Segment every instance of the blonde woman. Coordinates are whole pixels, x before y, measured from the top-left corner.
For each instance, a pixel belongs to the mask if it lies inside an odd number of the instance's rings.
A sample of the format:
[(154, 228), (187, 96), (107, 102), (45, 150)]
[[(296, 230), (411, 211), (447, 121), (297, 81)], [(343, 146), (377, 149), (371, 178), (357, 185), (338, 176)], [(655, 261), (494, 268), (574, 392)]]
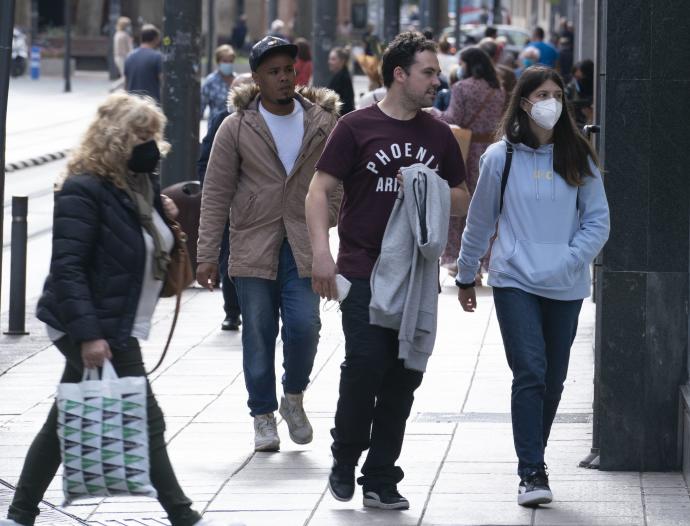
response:
[[(153, 312), (163, 284), (174, 239), (164, 217), (174, 217), (178, 212), (173, 202), (159, 194), (159, 181), (155, 171), (161, 155), (170, 148), (161, 135), (167, 120), (152, 99), (119, 93), (107, 98), (69, 162), (66, 175), (59, 183), (55, 199), (51, 269), (38, 305), (37, 317), (45, 323), (49, 337), (67, 360), (61, 383), (75, 383), (81, 380), (84, 368), (102, 366), (105, 359), (110, 360), (119, 376), (146, 376), (139, 341), (148, 337)], [(1, 526), (33, 526), (39, 511), (38, 505), (61, 463), (57, 424), (57, 410), (54, 404), (45, 423), (29, 449), (7, 519), (0, 521)], [(193, 508), (178, 483), (168, 457), (164, 436), (165, 424), (163, 415), (149, 387), (147, 400), (151, 481), (173, 526), (209, 525)]]

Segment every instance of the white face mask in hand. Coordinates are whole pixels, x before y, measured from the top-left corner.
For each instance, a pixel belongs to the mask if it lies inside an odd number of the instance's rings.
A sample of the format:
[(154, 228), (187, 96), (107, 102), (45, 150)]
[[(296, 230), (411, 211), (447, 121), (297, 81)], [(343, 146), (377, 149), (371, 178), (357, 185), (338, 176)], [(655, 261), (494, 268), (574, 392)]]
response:
[(554, 98), (549, 99), (533, 103), (526, 99), (525, 100), (532, 105), (531, 112), (528, 113), (538, 126), (547, 130), (551, 130), (553, 128), (560, 117), (562, 110), (562, 103)]

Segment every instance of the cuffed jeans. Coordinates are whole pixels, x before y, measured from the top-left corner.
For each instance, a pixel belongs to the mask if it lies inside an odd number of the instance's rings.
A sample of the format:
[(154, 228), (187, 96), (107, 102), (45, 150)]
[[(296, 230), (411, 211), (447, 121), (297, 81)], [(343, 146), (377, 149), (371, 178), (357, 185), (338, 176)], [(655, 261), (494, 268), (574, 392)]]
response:
[(280, 250), (278, 272), (276, 280), (245, 277), (234, 277), (243, 318), (242, 340), (243, 346), (243, 363), (245, 382), (248, 393), (248, 404), (251, 416), (271, 413), (277, 409), (275, 365), (275, 349), (280, 320), (282, 319), (281, 337), (283, 342), (283, 368), (282, 385), (285, 393), (296, 394), (302, 393), (307, 387), (317, 349), (321, 325), (319, 313), (319, 296), (313, 292), (310, 278), (300, 278), (289, 243), (285, 239)]
[[(8, 512), (8, 518), (26, 526), (33, 526), (39, 511), (39, 504), (56, 473), (61, 462), (60, 445), (57, 433), (57, 407), (54, 403), (42, 428), (33, 441), (28, 451), (13, 500)], [(191, 508), (192, 501), (186, 497), (178, 483), (169, 459), (164, 437), (165, 425), (163, 414), (147, 382), (147, 413), (149, 437), (150, 475), (151, 481), (158, 494), (158, 500), (167, 513), (172, 526), (191, 526), (200, 520), (201, 516)], [(145, 376), (145, 370), (138, 341), (131, 337), (124, 348), (111, 348), (113, 356), (112, 363), (118, 376)], [(67, 360), (61, 383), (77, 383), (82, 380), (83, 372), (80, 345), (70, 341), (68, 337), (63, 337), (54, 343)]]
[(511, 409), (514, 443), (519, 462), (517, 474), (522, 475), (525, 470), (543, 466), (544, 453), (560, 400), (569, 364), (570, 350), (576, 334), (582, 300), (562, 301), (545, 298), (514, 288), (493, 288), (493, 294), (496, 311), (508, 363), (513, 373)]
[(404, 478), (403, 470), (395, 464), (401, 452), (407, 419), (410, 413), (414, 398), (414, 392), (424, 378), (422, 372), (405, 369), (403, 361), (398, 358), (398, 335), (397, 331), (369, 324), (369, 304), (372, 296), (368, 279), (353, 279), (348, 296), (341, 304), (343, 329), (345, 337), (345, 360), (341, 365), (339, 396), (335, 418), (335, 427), (330, 431), (334, 440), (331, 448), (335, 461), (340, 464), (357, 465), (361, 452), (369, 448), (358, 482), (367, 489), (377, 489), (383, 486), (396, 484)]

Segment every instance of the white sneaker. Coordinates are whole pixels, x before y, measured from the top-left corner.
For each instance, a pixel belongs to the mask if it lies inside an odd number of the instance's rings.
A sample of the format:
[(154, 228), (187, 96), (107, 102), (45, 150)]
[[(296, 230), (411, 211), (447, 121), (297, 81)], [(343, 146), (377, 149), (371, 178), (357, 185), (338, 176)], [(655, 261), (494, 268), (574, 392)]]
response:
[(10, 519), (0, 519), (0, 526), (24, 526), (15, 521)]
[(306, 444), (312, 441), (313, 437), (313, 430), (311, 425), (304, 410), (303, 403), (303, 397), (304, 393), (294, 394), (286, 394), (281, 399), (279, 411), (280, 415), (284, 418), (288, 426), (290, 439), (297, 444)]
[(276, 422), (273, 413), (269, 413), (262, 415), (258, 415), (254, 417), (255, 443), (255, 451), (278, 451), (280, 446), (280, 440), (278, 434)]

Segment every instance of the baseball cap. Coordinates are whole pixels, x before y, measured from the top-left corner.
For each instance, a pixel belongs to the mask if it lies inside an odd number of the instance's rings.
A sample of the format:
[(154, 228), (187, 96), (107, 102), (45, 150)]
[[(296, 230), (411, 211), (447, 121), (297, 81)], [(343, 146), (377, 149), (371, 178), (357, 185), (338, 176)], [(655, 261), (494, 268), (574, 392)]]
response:
[(298, 49), (296, 45), (292, 44), (286, 40), (275, 36), (266, 36), (252, 47), (249, 56), (249, 63), (252, 71), (256, 71), (262, 60), (271, 54), (280, 51), (287, 53), (294, 59), (297, 55)]

